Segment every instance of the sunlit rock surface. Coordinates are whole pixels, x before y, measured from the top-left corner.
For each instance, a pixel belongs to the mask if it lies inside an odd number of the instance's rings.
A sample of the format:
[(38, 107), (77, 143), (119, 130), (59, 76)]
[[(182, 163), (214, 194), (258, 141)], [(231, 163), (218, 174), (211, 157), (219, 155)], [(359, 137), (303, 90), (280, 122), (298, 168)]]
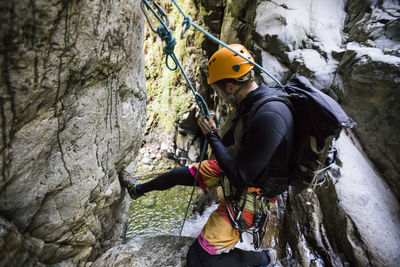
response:
[(51, 264), (76, 264), (94, 258), (112, 246), (124, 242), (127, 204), (124, 200), (116, 174), (124, 166), (134, 161), (143, 137), (146, 114), (146, 100), (143, 52), (143, 16), (139, 7), (140, 0), (115, 2), (91, 1), (4, 1), (0, 3), (1, 38), (0, 47), (1, 55), (0, 96), (1, 112), (0, 173), (0, 213), (2, 220), (0, 244), (0, 266)]

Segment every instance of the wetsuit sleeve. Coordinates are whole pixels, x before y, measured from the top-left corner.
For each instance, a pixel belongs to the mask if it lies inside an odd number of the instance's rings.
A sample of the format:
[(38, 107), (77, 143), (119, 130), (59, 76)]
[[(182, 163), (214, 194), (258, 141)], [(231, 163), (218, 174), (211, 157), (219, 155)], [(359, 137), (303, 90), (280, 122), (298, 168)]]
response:
[[(244, 189), (261, 174), (271, 159), (274, 153), (284, 138), (287, 134), (289, 127), (288, 123), (293, 118), (285, 118), (284, 114), (292, 116), (287, 106), (280, 102), (270, 102), (263, 106), (253, 117), (249, 122), (247, 129), (247, 133), (237, 157), (233, 157), (219, 139), (214, 134), (208, 134), (207, 138), (210, 144), (214, 154), (221, 168), (232, 184), (239, 189)], [(284, 108), (284, 112), (279, 111)]]

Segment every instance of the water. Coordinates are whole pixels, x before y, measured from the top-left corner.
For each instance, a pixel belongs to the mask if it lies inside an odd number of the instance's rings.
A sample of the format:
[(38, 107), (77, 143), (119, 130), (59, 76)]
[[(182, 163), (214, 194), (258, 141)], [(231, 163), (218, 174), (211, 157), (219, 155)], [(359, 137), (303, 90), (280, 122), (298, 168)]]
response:
[[(176, 186), (168, 190), (162, 191), (154, 191), (150, 192), (136, 200), (131, 200), (130, 207), (130, 217), (127, 232), (127, 239), (130, 240), (136, 238), (160, 235), (179, 235), (179, 233), (190, 196), (192, 191), (192, 187), (186, 186)], [(194, 195), (191, 206), (188, 213), (187, 220), (193, 217), (192, 211), (194, 202), (199, 189), (196, 189)], [(185, 227), (183, 231), (186, 236), (193, 236), (194, 233), (188, 234), (192, 232)], [(202, 227), (199, 227), (198, 234), (200, 231)]]
[(199, 213), (195, 213), (193, 217), (187, 220), (186, 221), (184, 227), (182, 231), (182, 236), (185, 236), (196, 237), (199, 235), (209, 216), (218, 206), (218, 203), (214, 203), (208, 207), (204, 210), (203, 214), (201, 216)]

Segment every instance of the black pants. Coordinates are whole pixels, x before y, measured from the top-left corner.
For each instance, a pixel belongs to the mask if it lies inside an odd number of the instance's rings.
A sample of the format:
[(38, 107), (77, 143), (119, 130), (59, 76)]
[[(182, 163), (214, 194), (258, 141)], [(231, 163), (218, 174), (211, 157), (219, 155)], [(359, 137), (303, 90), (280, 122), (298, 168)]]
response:
[(170, 171), (160, 175), (156, 178), (148, 182), (141, 184), (137, 187), (137, 193), (142, 194), (155, 190), (166, 190), (171, 188), (177, 185), (192, 186), (194, 185), (194, 179), (190, 172), (188, 167), (176, 167)]
[(224, 253), (217, 255), (210, 255), (202, 248), (197, 239), (196, 239), (189, 249), (187, 256), (187, 266), (190, 267), (236, 267), (259, 266), (265, 266), (269, 264), (269, 259), (266, 253), (264, 252), (245, 251), (238, 249), (233, 249), (228, 253)]

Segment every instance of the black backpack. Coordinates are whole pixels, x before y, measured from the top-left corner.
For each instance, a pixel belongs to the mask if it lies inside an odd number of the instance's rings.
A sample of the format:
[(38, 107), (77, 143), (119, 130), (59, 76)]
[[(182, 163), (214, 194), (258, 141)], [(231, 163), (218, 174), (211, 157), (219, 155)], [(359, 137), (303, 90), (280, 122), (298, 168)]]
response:
[(281, 194), (288, 185), (303, 189), (323, 183), (325, 179), (326, 172), (330, 169), (336, 158), (336, 150), (334, 146), (334, 142), (339, 136), (342, 129), (353, 127), (356, 123), (350, 118), (347, 115), (336, 101), (329, 96), (314, 87), (308, 79), (302, 76), (290, 80), (284, 87), (286, 94), (274, 96), (269, 95), (262, 98), (256, 102), (251, 111), (249, 118), (264, 104), (271, 101), (281, 101), (287, 104), (293, 113), (294, 119), (294, 139), (293, 150), (290, 161), (289, 180), (286, 186), (278, 185), (275, 190), (266, 176), (265, 180), (261, 189), (269, 196), (275, 196)]
[[(267, 173), (256, 179), (254, 186), (261, 188), (261, 196), (268, 198), (273, 198), (287, 190), (289, 185), (302, 189), (308, 188), (324, 182), (326, 173), (330, 169), (336, 158), (336, 150), (334, 146), (334, 142), (339, 136), (342, 129), (353, 127), (356, 123), (348, 117), (341, 107), (336, 101), (313, 86), (307, 78), (300, 76), (291, 80), (284, 87), (286, 93), (282, 93), (277, 91), (277, 95), (266, 95), (257, 100), (254, 104), (247, 118), (251, 119), (257, 110), (266, 103), (272, 101), (279, 101), (283, 102), (291, 109), (294, 119), (294, 140), (293, 149), (289, 164), (289, 177), (274, 177), (268, 176), (268, 168)], [(239, 208), (235, 200), (231, 198), (234, 214), (227, 208), (233, 226), (239, 230), (240, 241), (242, 232), (252, 230), (254, 247), (257, 249), (260, 245), (265, 233), (265, 228), (268, 222), (269, 212), (264, 211), (255, 213), (254, 229), (250, 229), (244, 221), (241, 215), (246, 202), (246, 190), (239, 192), (239, 196), (243, 195), (243, 203)], [(289, 213), (292, 213), (289, 195), (288, 193), (287, 200), (287, 209)], [(224, 190), (223, 190), (225, 202), (227, 201)]]
[[(287, 190), (289, 185), (302, 189), (308, 188), (324, 182), (326, 173), (330, 169), (336, 158), (336, 150), (334, 146), (334, 142), (339, 136), (342, 129), (355, 126), (355, 122), (348, 117), (341, 107), (336, 101), (313, 86), (307, 78), (300, 76), (291, 80), (284, 87), (286, 93), (282, 93), (277, 91), (276, 95), (265, 95), (255, 102), (250, 112), (247, 121), (252, 118), (259, 108), (266, 103), (272, 101), (279, 101), (283, 102), (291, 109), (294, 119), (294, 138), (293, 149), (289, 164), (289, 176), (279, 177), (272, 177), (268, 175), (268, 169), (266, 169), (266, 173), (257, 178), (253, 185), (261, 189), (261, 196), (271, 199)], [(246, 190), (239, 192), (237, 198), (243, 195), (243, 202), (240, 208), (234, 199), (230, 199), (234, 212), (232, 215), (230, 209), (227, 209), (233, 226), (239, 230), (240, 241), (242, 232), (252, 230), (254, 247), (258, 248), (265, 233), (265, 228), (268, 222), (269, 212), (264, 211), (255, 213), (254, 229), (250, 229), (244, 221), (241, 215), (246, 202)], [(292, 213), (289, 195), (288, 193), (287, 200), (287, 209), (289, 213)], [(223, 190), (225, 202), (228, 207), (225, 191)]]

